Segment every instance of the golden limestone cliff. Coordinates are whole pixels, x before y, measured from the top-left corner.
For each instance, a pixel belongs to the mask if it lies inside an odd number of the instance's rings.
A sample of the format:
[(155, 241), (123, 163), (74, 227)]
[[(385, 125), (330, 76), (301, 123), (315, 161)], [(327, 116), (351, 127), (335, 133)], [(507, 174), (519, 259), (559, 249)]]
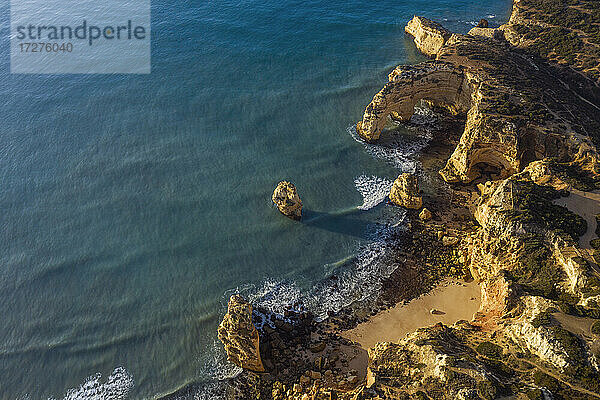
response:
[[(596, 86), (598, 56), (594, 52), (599, 23), (598, 2), (582, 0), (516, 0), (509, 23), (497, 29), (480, 26), (466, 35), (451, 34), (438, 24), (417, 16), (405, 27), (419, 49), (434, 59), (419, 65), (395, 67), (383, 89), (373, 97), (356, 129), (366, 141), (376, 141), (397, 123), (410, 119), (418, 102), (423, 101), (445, 115), (465, 122), (451, 139), (447, 158), (417, 173), (429, 183), (437, 179), (444, 190), (419, 192), (416, 175), (401, 175), (394, 184), (389, 200), (405, 207), (410, 223), (405, 246), (392, 262), (399, 262), (401, 273), (389, 293), (403, 292), (396, 302), (418, 295), (410, 283), (466, 274), (480, 283), (482, 303), (471, 320), (420, 328), (395, 341), (379, 343), (369, 349), (365, 372), (353, 363), (362, 356), (356, 344), (340, 341), (338, 333), (351, 323), (352, 311), (332, 316), (331, 321), (304, 323), (309, 356), (300, 367), (284, 355), (264, 375), (242, 374), (241, 393), (231, 398), (288, 400), (521, 399), (600, 399), (600, 213), (600, 174), (596, 147), (600, 138), (600, 103)], [(275, 332), (258, 332), (262, 336), (298, 337), (298, 328), (291, 327)], [(288, 353), (303, 354), (301, 340)], [(584, 45), (565, 50), (567, 41)], [(573, 20), (584, 14), (585, 27)], [(554, 38), (560, 32), (567, 34), (565, 41)], [(419, 211), (424, 201), (432, 211)], [(278, 344), (276, 354), (287, 354)]]
[(405, 173), (399, 176), (394, 182), (389, 195), (390, 201), (395, 204), (410, 209), (421, 209), (423, 202), (419, 192), (418, 181), (416, 175)]
[(408, 32), (416, 36), (415, 45), (429, 53), (438, 48), (434, 61), (412, 66), (398, 66), (389, 76), (389, 81), (366, 108), (363, 118), (357, 125), (358, 133), (367, 141), (377, 141), (390, 120), (408, 121), (413, 114), (415, 105), (422, 100), (455, 113), (465, 115), (466, 122), (464, 131), (454, 152), (440, 173), (447, 182), (470, 182), (479, 177), (481, 169), (490, 167), (497, 170), (499, 176), (505, 178), (521, 170), (532, 161), (550, 157), (563, 161), (573, 161), (575, 156), (585, 157), (595, 163), (597, 156), (593, 142), (599, 139), (597, 116), (600, 108), (561, 80), (552, 66), (517, 51), (508, 42), (475, 35), (451, 35), (440, 47), (441, 37), (430, 34), (431, 29), (422, 17), (415, 17), (409, 24)]
[(430, 57), (435, 57), (446, 42), (450, 37), (451, 33), (440, 25), (423, 17), (415, 16), (407, 25), (405, 28), (406, 33), (414, 37), (414, 41), (416, 45), (422, 53)]
[(229, 361), (241, 367), (252, 371), (261, 372), (265, 371), (261, 358), (258, 332), (252, 321), (252, 305), (238, 295), (230, 297), (227, 313), (218, 328), (218, 337), (224, 345)]

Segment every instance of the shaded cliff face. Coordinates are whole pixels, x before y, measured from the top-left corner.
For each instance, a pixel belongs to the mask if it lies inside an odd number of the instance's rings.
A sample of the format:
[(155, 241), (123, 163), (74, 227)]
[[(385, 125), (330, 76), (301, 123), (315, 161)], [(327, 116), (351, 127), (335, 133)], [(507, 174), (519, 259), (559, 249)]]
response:
[[(431, 33), (433, 23), (425, 23), (423, 18), (416, 17), (409, 24), (408, 32), (415, 36), (416, 46), (428, 54), (437, 49), (434, 61), (412, 66), (399, 66), (389, 75), (389, 81), (366, 108), (363, 118), (357, 125), (358, 134), (370, 142), (378, 139), (389, 119), (408, 120), (412, 116), (415, 104), (422, 100), (459, 114), (466, 114), (466, 126), (454, 153), (440, 173), (447, 182), (470, 182), (480, 176), (479, 170), (487, 168), (496, 169), (500, 178), (505, 178), (521, 170), (532, 161), (550, 157), (569, 162), (576, 157), (587, 157), (595, 161), (597, 157), (593, 143), (597, 138), (600, 127), (598, 119), (600, 108), (582, 96), (561, 79), (561, 75), (552, 66), (515, 49), (507, 42), (477, 35), (479, 30), (472, 35), (453, 35), (446, 39), (441, 32), (437, 36)], [(501, 31), (493, 30), (492, 36), (500, 37)]]

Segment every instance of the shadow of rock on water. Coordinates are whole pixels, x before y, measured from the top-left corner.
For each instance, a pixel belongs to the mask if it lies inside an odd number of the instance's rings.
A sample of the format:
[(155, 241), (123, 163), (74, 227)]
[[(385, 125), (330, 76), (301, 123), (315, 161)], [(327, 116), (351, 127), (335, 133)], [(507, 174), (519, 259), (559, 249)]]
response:
[(344, 211), (332, 213), (323, 212), (305, 209), (303, 213), (302, 223), (308, 226), (313, 227), (331, 232), (355, 237), (362, 240), (369, 241), (375, 241), (374, 231), (387, 227), (383, 224), (367, 220), (365, 215), (366, 211), (357, 208), (353, 208)]

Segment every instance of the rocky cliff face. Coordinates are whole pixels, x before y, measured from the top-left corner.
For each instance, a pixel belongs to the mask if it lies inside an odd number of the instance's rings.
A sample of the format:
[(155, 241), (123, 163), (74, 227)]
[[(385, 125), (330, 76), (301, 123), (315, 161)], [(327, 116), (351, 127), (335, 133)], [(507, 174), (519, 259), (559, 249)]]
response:
[[(564, 84), (551, 66), (538, 62), (516, 51), (506, 42), (476, 35), (454, 35), (449, 37), (432, 34), (432, 23), (426, 23), (424, 18), (415, 17), (406, 29), (418, 39), (414, 41), (417, 47), (428, 54), (436, 49), (435, 60), (414, 66), (399, 66), (389, 76), (389, 81), (366, 108), (363, 118), (357, 125), (357, 132), (368, 141), (378, 140), (390, 118), (407, 121), (412, 116), (416, 103), (423, 100), (456, 113), (466, 114), (465, 129), (454, 152), (440, 173), (447, 182), (470, 182), (482, 175), (482, 170), (494, 171), (498, 178), (505, 178), (521, 170), (530, 162), (550, 157), (570, 162), (581, 148), (586, 149), (589, 159), (598, 160), (592, 141), (597, 140), (598, 122), (596, 116), (600, 111), (598, 107)], [(489, 33), (493, 37), (501, 37), (496, 33)]]
[(357, 131), (365, 139), (370, 142), (375, 141), (379, 138), (386, 124), (389, 116), (399, 120), (408, 121), (414, 113), (414, 107), (420, 100), (428, 100), (437, 105), (450, 108), (454, 107), (459, 112), (466, 112), (469, 108), (471, 101), (471, 89), (469, 82), (465, 80), (464, 72), (452, 64), (443, 62), (430, 62), (415, 66), (399, 66), (389, 74), (389, 82), (373, 99), (367, 107), (362, 121), (357, 124)]
[(441, 48), (446, 42), (452, 34), (440, 25), (423, 17), (415, 16), (407, 25), (405, 28), (405, 32), (413, 37), (416, 45), (422, 53), (431, 57), (435, 57)]
[(399, 206), (411, 209), (420, 209), (423, 204), (422, 198), (420, 195), (417, 177), (412, 174), (404, 173), (399, 176), (395, 181), (390, 192), (389, 197), (391, 202)]
[(265, 371), (262, 361), (260, 351), (259, 335), (257, 330), (252, 321), (252, 305), (239, 296), (235, 295), (230, 298), (228, 306), (228, 311), (218, 329), (218, 337), (224, 345), (228, 356), (228, 360), (238, 366), (252, 371), (261, 372)]
[[(595, 55), (591, 43), (577, 49), (575, 60), (567, 61), (561, 40), (553, 42), (557, 48), (544, 54), (539, 39), (531, 37), (531, 32), (549, 41), (558, 26), (583, 40), (591, 39), (590, 29), (575, 26), (569, 16), (592, 15), (592, 27), (600, 22), (597, 3), (585, 0), (516, 0), (510, 23), (498, 29), (478, 27), (466, 35), (451, 34), (437, 24), (417, 16), (405, 27), (419, 49), (435, 59), (415, 66), (399, 66), (390, 73), (387, 85), (372, 99), (356, 129), (366, 141), (375, 141), (385, 134), (388, 120), (408, 121), (417, 103), (422, 100), (447, 114), (465, 120), (453, 151), (440, 173), (445, 182), (464, 184), (443, 187), (452, 194), (445, 205), (425, 197), (436, 218), (418, 218), (418, 212), (408, 210), (416, 245), (399, 251), (398, 259), (426, 265), (428, 272), (466, 270), (481, 283), (481, 306), (471, 322), (460, 321), (452, 326), (437, 325), (417, 330), (395, 343), (380, 343), (369, 350), (368, 371), (365, 381), (352, 374), (352, 384), (308, 372), (295, 382), (259, 381), (269, 394), (256, 398), (329, 400), (398, 399), (596, 399), (600, 397), (600, 338), (591, 327), (600, 324), (600, 250), (581, 247), (579, 237), (588, 230), (584, 218), (589, 211), (573, 205), (575, 212), (554, 203), (575, 188), (584, 192), (600, 189), (600, 169), (596, 147), (600, 136), (600, 109), (588, 77), (594, 77), (595, 63), (581, 64)], [(420, 208), (423, 202), (411, 175), (399, 177), (389, 198), (396, 204)], [(588, 75), (572, 74), (554, 63), (559, 60)], [(443, 257), (432, 250), (443, 248)], [(427, 249), (415, 256), (417, 247)]]
[(503, 387), (508, 381), (497, 369), (493, 362), (488, 363), (469, 345), (466, 339), (476, 328), (465, 322), (451, 328), (439, 324), (430, 328), (421, 329), (409, 335), (397, 343), (379, 343), (369, 351), (370, 361), (369, 371), (372, 378), (372, 388), (376, 387), (380, 399), (426, 399), (430, 398), (441, 399), (468, 399), (495, 398), (503, 391)]

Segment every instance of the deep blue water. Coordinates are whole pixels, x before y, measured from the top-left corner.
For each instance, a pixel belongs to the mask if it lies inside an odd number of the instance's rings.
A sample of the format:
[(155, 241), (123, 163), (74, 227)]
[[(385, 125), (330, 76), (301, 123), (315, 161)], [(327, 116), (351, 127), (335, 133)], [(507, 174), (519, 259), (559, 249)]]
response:
[[(399, 151), (389, 152), (357, 142), (349, 132), (394, 65), (424, 61), (402, 30), (414, 13), (436, 19), (453, 31), (465, 33), (479, 18), (488, 18), (494, 26), (507, 20), (510, 0), (328, 1), (212, 1), (152, 3), (152, 75), (9, 75), (8, 3), (1, 4), (0, 113), (0, 398), (59, 399), (97, 373), (103, 383), (116, 368), (111, 384), (95, 388), (97, 394), (132, 386), (129, 399), (152, 398), (231, 371), (222, 361), (215, 333), (229, 292), (240, 290), (271, 308), (300, 297), (319, 313), (363, 294), (364, 280), (384, 267), (372, 265), (374, 255), (386, 248), (381, 239), (389, 226), (402, 220), (398, 212), (383, 204), (367, 210), (356, 209), (365, 201), (374, 206), (399, 171), (414, 168), (409, 155), (427, 141), (427, 135), (415, 128)], [(282, 218), (269, 202), (272, 191), (281, 178), (294, 181), (305, 204), (305, 220), (301, 224)], [(319, 284), (333, 273), (343, 276), (345, 287), (331, 292)]]

